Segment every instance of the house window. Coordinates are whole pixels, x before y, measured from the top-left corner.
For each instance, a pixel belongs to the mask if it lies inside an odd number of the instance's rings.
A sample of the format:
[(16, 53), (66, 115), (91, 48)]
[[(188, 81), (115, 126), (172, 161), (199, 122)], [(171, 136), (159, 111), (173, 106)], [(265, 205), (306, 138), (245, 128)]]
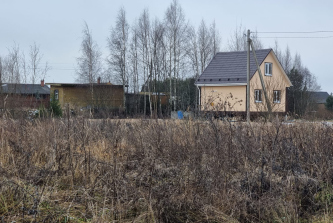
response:
[(261, 102), (262, 102), (262, 90), (255, 90), (255, 101), (256, 103)]
[(272, 65), (274, 64), (270, 63), (265, 63), (265, 75), (268, 76), (272, 76)]
[(41, 99), (39, 98), (41, 98), (39, 93), (37, 91), (36, 95), (36, 99), (39, 100)]
[(54, 90), (54, 96), (55, 100), (59, 100), (59, 92), (56, 88), (56, 90)]
[(276, 103), (280, 103), (281, 101), (281, 91), (279, 90), (274, 90), (273, 93), (273, 102)]

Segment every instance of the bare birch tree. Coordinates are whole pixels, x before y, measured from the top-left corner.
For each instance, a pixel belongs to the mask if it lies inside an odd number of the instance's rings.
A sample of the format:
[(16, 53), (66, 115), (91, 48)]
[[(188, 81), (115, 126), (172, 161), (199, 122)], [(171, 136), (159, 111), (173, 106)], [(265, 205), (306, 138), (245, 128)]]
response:
[[(245, 26), (244, 28), (242, 24), (238, 25), (230, 37), (228, 41), (228, 50), (231, 51), (246, 51), (247, 49), (247, 34), (246, 36), (247, 30)], [(257, 32), (258, 31), (252, 31), (251, 34), (251, 39), (256, 50), (263, 49), (264, 47), (263, 43), (262, 43), (258, 37)]]
[(132, 89), (134, 93), (138, 93), (140, 91), (139, 80), (138, 62), (139, 58), (138, 57), (138, 30), (136, 26), (134, 25), (131, 31), (132, 32), (129, 50), (129, 58), (130, 66), (129, 68), (131, 76), (130, 75), (131, 81), (131, 89)]
[[(187, 43), (186, 40), (187, 40), (188, 24), (185, 19), (185, 15), (182, 9), (177, 0), (174, 0), (166, 11), (165, 18), (166, 37), (167, 39), (168, 48), (169, 72), (168, 70), (170, 81), (170, 89), (171, 109), (173, 101), (173, 110), (175, 111), (177, 108), (177, 80), (180, 76), (181, 71), (183, 63), (185, 59)], [(174, 79), (173, 88), (173, 93), (172, 90), (172, 79)]]
[[(155, 19), (151, 26), (151, 71), (150, 69), (151, 73), (152, 92), (154, 92), (155, 93), (154, 98), (154, 108), (155, 116), (157, 116), (158, 104), (159, 101), (160, 103), (160, 92), (156, 95), (157, 91), (156, 90), (156, 85), (157, 81), (161, 81), (162, 72), (163, 66), (163, 62), (165, 59), (164, 40), (163, 35), (164, 37), (164, 32), (165, 30), (162, 22), (161, 22), (157, 19)], [(161, 104), (159, 109), (161, 115)], [(151, 114), (152, 116), (152, 112), (151, 110)]]
[(21, 57), (21, 70), (22, 68), (21, 77), (21, 82), (24, 83), (28, 83), (29, 81), (28, 82), (29, 74), (29, 67), (27, 66), (24, 52), (22, 52)]
[(292, 58), (289, 47), (287, 46), (284, 55), (283, 53), (283, 58), (281, 62), (282, 63), (282, 67), (283, 67), (286, 73), (289, 73), (292, 68)]
[(96, 82), (97, 78), (102, 74), (102, 72), (101, 53), (97, 44), (93, 39), (92, 36), (91, 32), (86, 22), (85, 21), (84, 26), (82, 33), (83, 34), (81, 46), (81, 56), (77, 58), (77, 66), (78, 66), (76, 70), (76, 81), (80, 83), (88, 83), (92, 84), (92, 83)]
[(20, 83), (21, 77), (20, 78), (21, 72), (21, 61), (19, 45), (18, 46), (15, 42), (11, 49), (8, 50), (8, 55), (6, 59), (5, 65), (6, 67), (6, 82), (11, 83)]
[(240, 25), (236, 27), (236, 28), (233, 32), (229, 38), (228, 43), (228, 51), (243, 51), (247, 49), (246, 47), (247, 47), (246, 39), (244, 36), (246, 32), (246, 31), (245, 27), (244, 29), (241, 23)]
[(274, 46), (273, 50), (277, 58), (282, 65), (283, 58), (283, 55), (280, 49), (279, 44), (277, 40), (275, 40), (274, 45)]
[[(145, 116), (147, 112), (146, 109), (146, 92), (150, 90), (148, 89), (149, 85), (149, 73), (150, 65), (149, 67), (150, 61), (150, 25), (149, 14), (148, 9), (144, 9), (142, 13), (139, 18), (138, 26), (139, 42), (139, 51), (141, 63), (142, 74), (143, 80), (144, 102), (144, 114)], [(150, 101), (151, 102), (150, 97), (150, 93), (149, 96), (149, 103)], [(151, 103), (150, 103), (150, 107), (151, 107)]]
[[(27, 67), (27, 69), (30, 71), (27, 73), (30, 73), (30, 82), (33, 84), (37, 83), (36, 82), (36, 80), (44, 80), (48, 70), (50, 69), (47, 62), (46, 61), (45, 66), (42, 66), (41, 64), (43, 57), (43, 56), (40, 51), (40, 47), (34, 42), (31, 46), (30, 44), (29, 59), (29, 63)], [(25, 68), (25, 64), (24, 62), (24, 66)], [(23, 75), (25, 76), (29, 75), (27, 74), (28, 75)]]
[[(127, 84), (128, 84), (127, 65), (127, 58), (129, 31), (129, 26), (126, 17), (126, 13), (124, 9), (125, 8), (121, 8), (118, 13), (115, 27), (111, 28), (111, 33), (108, 39), (109, 56), (107, 60), (109, 67), (110, 72), (113, 73), (114, 77), (123, 85), (124, 92)], [(126, 96), (124, 93), (124, 108), (126, 104)]]
[(200, 65), (201, 70), (200, 68), (201, 73), (202, 73), (210, 61), (212, 57), (213, 53), (213, 45), (212, 38), (210, 34), (209, 30), (206, 25), (204, 21), (205, 20), (202, 20), (198, 30), (198, 45), (199, 49)]
[(39, 51), (39, 46), (38, 48), (35, 42), (34, 44), (30, 46), (30, 50), (29, 55), (30, 55), (29, 68), (31, 71), (31, 83), (34, 84), (39, 75), (39, 67), (41, 60), (40, 52)]
[(199, 56), (197, 39), (197, 35), (194, 27), (189, 27), (189, 42), (190, 44), (188, 49), (187, 52), (188, 57), (191, 64), (192, 68), (195, 78), (198, 78), (200, 74), (199, 67)]
[[(195, 79), (199, 79), (198, 78), (200, 74), (199, 67), (199, 58), (198, 47), (196, 31), (195, 31), (194, 27), (190, 27), (189, 30), (189, 39), (190, 47), (189, 47), (187, 52), (188, 56), (194, 75)], [(195, 102), (198, 102), (199, 98), (199, 92), (197, 88), (196, 87), (195, 96)], [(199, 104), (197, 103), (195, 103), (195, 109), (197, 112), (198, 108), (197, 105)]]
[(211, 35), (210, 33), (212, 40), (212, 55), (213, 53), (212, 57), (214, 57), (216, 53), (220, 51), (221, 39), (218, 29), (216, 29), (216, 26), (215, 19), (211, 25), (210, 30)]
[[(255, 49), (257, 50), (262, 49), (264, 48), (264, 44), (263, 43), (258, 36), (257, 30), (253, 31), (251, 31), (251, 37), (250, 35), (251, 40), (253, 43)], [(246, 36), (244, 36), (245, 40), (246, 40)], [(245, 28), (244, 32), (246, 30)], [(246, 43), (246, 41), (244, 42)]]

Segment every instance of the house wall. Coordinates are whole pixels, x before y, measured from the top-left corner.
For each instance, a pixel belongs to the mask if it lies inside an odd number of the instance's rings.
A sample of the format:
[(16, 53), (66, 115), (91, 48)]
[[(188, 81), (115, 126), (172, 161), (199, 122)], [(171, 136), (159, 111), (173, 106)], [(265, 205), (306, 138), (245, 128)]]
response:
[(51, 94), (54, 94), (54, 90), (59, 90), (59, 102), (62, 107), (65, 107), (68, 103), (72, 107), (86, 107), (90, 106), (97, 107), (119, 108), (123, 106), (123, 102), (124, 94), (123, 88), (116, 85), (106, 85), (94, 86), (92, 92), (90, 86), (51, 86)]
[(200, 91), (201, 97), (201, 110), (206, 111), (237, 111), (242, 112), (246, 111), (246, 86), (202, 86)]
[(317, 105), (317, 109), (318, 113), (320, 111), (326, 111), (327, 110), (325, 104), (321, 103), (318, 103)]
[[(227, 111), (246, 112), (246, 86), (201, 86), (201, 111)], [(287, 79), (283, 73), (282, 69), (279, 65), (279, 63), (273, 54), (272, 50), (268, 55), (264, 61), (260, 66), (260, 69), (262, 73), (266, 88), (268, 97), (271, 103), (273, 113), (274, 112), (286, 112), (286, 87), (290, 87)], [(255, 103), (254, 92), (255, 89), (262, 89), (258, 71), (254, 75), (250, 81), (250, 112), (257, 112), (268, 111), (263, 90), (262, 93), (262, 103)], [(273, 90), (281, 90), (281, 98), (280, 103), (273, 103)], [(272, 76), (265, 76), (265, 62), (269, 62), (273, 64), (272, 71)], [(228, 103), (225, 104), (226, 100)]]
[[(286, 112), (286, 87), (289, 87), (288, 81), (283, 74), (283, 72), (279, 66), (278, 62), (274, 56), (272, 50), (261, 65), (260, 69), (262, 73), (267, 93), (267, 97), (268, 97), (271, 103), (272, 111), (275, 112)], [(255, 102), (254, 92), (256, 88), (257, 89), (263, 90), (261, 83), (258, 70), (255, 74), (250, 81), (250, 112), (257, 112), (268, 111), (264, 93), (262, 90), (262, 103)], [(280, 103), (273, 103), (273, 90), (281, 90), (281, 98)], [(272, 76), (265, 76), (265, 62), (273, 63), (272, 72)]]
[(43, 107), (48, 108), (49, 106), (50, 96), (48, 95), (40, 95), (40, 97), (38, 100), (34, 95), (30, 95), (10, 94), (0, 94), (0, 108), (15, 109), (23, 109), (21, 108), (30, 109), (38, 109), (39, 107)]

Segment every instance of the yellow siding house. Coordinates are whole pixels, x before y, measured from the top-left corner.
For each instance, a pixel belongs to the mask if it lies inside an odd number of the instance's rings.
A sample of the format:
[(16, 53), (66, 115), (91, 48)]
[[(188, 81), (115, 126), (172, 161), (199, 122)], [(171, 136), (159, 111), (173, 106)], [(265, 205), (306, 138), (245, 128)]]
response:
[[(213, 111), (233, 113), (246, 113), (247, 60), (247, 51), (240, 51), (238, 52), (225, 52), (217, 53), (204, 71), (195, 83), (200, 91), (200, 107), (202, 111)], [(286, 89), (292, 85), (289, 79), (275, 55), (272, 49), (264, 49), (262, 50), (257, 50), (256, 53), (265, 84), (268, 97), (271, 103), (272, 111), (278, 113), (282, 113), (286, 112)], [(257, 68), (251, 51), (250, 64), (250, 112), (266, 112), (267, 108)]]

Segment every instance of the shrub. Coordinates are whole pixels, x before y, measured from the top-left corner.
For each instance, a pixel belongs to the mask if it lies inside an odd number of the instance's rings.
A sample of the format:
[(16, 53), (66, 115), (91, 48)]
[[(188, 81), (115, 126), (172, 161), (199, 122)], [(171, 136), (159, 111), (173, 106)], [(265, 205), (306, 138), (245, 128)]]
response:
[(114, 120), (109, 119), (97, 120), (90, 120), (75, 116), (64, 120), (50, 119), (43, 119), (33, 122), (23, 120), (0, 119), (1, 132), (0, 140), (0, 222), (61, 222), (78, 220), (96, 222), (261, 222), (313, 222), (314, 218), (326, 214), (326, 222), (331, 222), (333, 218), (329, 218), (333, 211), (333, 173), (332, 126), (319, 124), (301, 123), (286, 125), (277, 121), (273, 123), (253, 122), (249, 125), (241, 123), (223, 121), (163, 120)]
[(328, 110), (333, 111), (333, 96), (331, 95), (330, 94), (326, 100), (326, 101), (325, 105)]
[(55, 95), (53, 95), (55, 94), (51, 95), (50, 107), (49, 110), (51, 114), (51, 116), (56, 117), (62, 117), (62, 109), (60, 105), (58, 100), (55, 99)]

